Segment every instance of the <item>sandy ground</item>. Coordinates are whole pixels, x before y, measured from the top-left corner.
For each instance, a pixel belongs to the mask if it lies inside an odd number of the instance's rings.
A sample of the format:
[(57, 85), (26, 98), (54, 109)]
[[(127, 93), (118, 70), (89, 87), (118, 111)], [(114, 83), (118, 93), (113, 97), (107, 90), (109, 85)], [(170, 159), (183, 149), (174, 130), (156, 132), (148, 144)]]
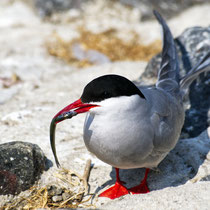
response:
[[(140, 35), (142, 40), (148, 43), (156, 39), (160, 39), (160, 28), (156, 21), (145, 22), (141, 24), (137, 21), (138, 15), (132, 13), (133, 18), (119, 22), (116, 17), (110, 22), (107, 14), (107, 20), (99, 24), (102, 17), (90, 15), (83, 19), (69, 22), (65, 20), (59, 24), (41, 21), (35, 13), (26, 5), (18, 1), (12, 5), (0, 3), (0, 43), (1, 47), (0, 56), (0, 77), (10, 77), (14, 72), (22, 80), (9, 88), (0, 87), (0, 130), (1, 136), (0, 143), (15, 141), (24, 141), (38, 144), (50, 160), (54, 161), (49, 142), (49, 127), (51, 119), (60, 109), (79, 98), (85, 85), (92, 79), (98, 76), (110, 73), (120, 74), (132, 80), (137, 80), (146, 67), (146, 62), (116, 62), (80, 69), (69, 65), (49, 55), (46, 49), (45, 44), (53, 32), (57, 31), (63, 38), (70, 39), (76, 36), (75, 28), (83, 22), (89, 29), (98, 30), (111, 26), (121, 30), (126, 26), (126, 30), (133, 29)], [(147, 195), (129, 195), (114, 201), (102, 198), (92, 201), (99, 207), (117, 209), (121, 208), (132, 209), (146, 208), (151, 209), (176, 209), (180, 208), (189, 209), (208, 209), (210, 202), (208, 196), (210, 192), (210, 177), (209, 137), (206, 132), (197, 138), (197, 143), (208, 149), (198, 149), (198, 153), (205, 157), (196, 162), (194, 167), (188, 158), (183, 158), (176, 154), (182, 146), (178, 146), (161, 165), (161, 173), (152, 172), (149, 176), (149, 186), (153, 192)], [(82, 173), (87, 159), (91, 158), (94, 167), (91, 171), (89, 182), (91, 192), (99, 192), (105, 187), (114, 183), (114, 172), (111, 166), (105, 164), (97, 159), (86, 150), (82, 137), (84, 114), (57, 125), (56, 142), (58, 157), (62, 166)], [(193, 7), (168, 22), (175, 36), (179, 35), (185, 28), (193, 26), (208, 26), (210, 22), (210, 4)], [(130, 185), (134, 185), (143, 174), (145, 169), (131, 171), (126, 170), (121, 173), (123, 177)], [(43, 174), (40, 184), (45, 185), (54, 180), (52, 176), (56, 169), (55, 164), (51, 169)], [(190, 172), (189, 167), (197, 168), (195, 172)], [(2, 203), (6, 197), (1, 196)]]

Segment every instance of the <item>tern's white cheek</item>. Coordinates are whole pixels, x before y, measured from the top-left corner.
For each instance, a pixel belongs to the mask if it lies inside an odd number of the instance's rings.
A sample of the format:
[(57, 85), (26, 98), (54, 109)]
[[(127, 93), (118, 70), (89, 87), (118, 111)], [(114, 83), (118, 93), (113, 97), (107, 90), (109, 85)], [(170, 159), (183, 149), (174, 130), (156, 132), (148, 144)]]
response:
[(140, 100), (139, 101), (140, 97), (138, 95), (134, 95), (132, 96), (125, 96), (110, 98), (97, 103), (98, 107), (95, 107), (90, 110), (90, 113), (97, 114), (105, 114), (110, 113), (114, 114), (115, 113), (119, 114), (125, 112), (131, 112), (136, 109), (136, 107), (143, 105), (145, 100), (144, 99)]

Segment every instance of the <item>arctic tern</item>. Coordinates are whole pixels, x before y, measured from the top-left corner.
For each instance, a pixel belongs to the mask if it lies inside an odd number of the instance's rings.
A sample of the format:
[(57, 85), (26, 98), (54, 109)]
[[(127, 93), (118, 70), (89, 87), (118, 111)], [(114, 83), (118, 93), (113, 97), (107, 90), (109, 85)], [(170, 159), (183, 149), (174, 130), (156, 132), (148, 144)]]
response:
[[(55, 142), (55, 129), (57, 123), (81, 113), (87, 113), (86, 119), (84, 125), (84, 141), (87, 149), (104, 162), (116, 168), (116, 184), (99, 195), (113, 199), (129, 193), (146, 193), (150, 191), (147, 185), (147, 176), (150, 169), (158, 166), (158, 165), (175, 146), (179, 138), (185, 117), (185, 111), (183, 105), (183, 99), (187, 93), (190, 85), (199, 74), (207, 70), (206, 67), (210, 65), (210, 52), (190, 71), (182, 78), (180, 78), (178, 57), (173, 37), (167, 24), (158, 12), (154, 11), (155, 16), (161, 25), (163, 30), (163, 39), (162, 60), (158, 75), (156, 86), (148, 88), (142, 87), (138, 88), (133, 82), (119, 75), (105, 75), (97, 78), (88, 83), (84, 89), (80, 99), (69, 105), (56, 114), (51, 123), (50, 130), (50, 136), (51, 146), (57, 166), (60, 166), (56, 155)], [(119, 169), (132, 169), (135, 168), (146, 168), (145, 178), (137, 186), (127, 189), (123, 184), (119, 176)]]

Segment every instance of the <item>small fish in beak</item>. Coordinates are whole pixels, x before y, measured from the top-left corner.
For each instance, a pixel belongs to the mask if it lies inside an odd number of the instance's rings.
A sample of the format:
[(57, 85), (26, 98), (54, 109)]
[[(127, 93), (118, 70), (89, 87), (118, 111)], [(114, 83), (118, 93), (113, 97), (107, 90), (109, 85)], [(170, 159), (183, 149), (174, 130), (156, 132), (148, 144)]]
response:
[(51, 122), (50, 127), (50, 139), (51, 147), (55, 160), (56, 164), (58, 168), (60, 167), (60, 163), (59, 162), (56, 153), (55, 141), (55, 137), (56, 125), (62, 121), (68, 119), (70, 119), (78, 114), (88, 112), (90, 109), (95, 107), (99, 105), (84, 103), (80, 99), (67, 106), (55, 115)]

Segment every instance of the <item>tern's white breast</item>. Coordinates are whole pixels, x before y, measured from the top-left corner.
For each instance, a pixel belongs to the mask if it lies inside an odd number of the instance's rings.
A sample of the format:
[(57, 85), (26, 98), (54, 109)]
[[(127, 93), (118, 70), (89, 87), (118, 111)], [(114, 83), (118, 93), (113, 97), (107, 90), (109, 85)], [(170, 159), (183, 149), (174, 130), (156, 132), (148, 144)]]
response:
[(113, 166), (121, 168), (130, 168), (141, 167), (141, 165), (144, 161), (143, 160), (150, 154), (153, 149), (153, 144), (152, 142), (154, 133), (150, 125), (148, 109), (145, 99), (141, 98), (137, 95), (126, 97), (126, 96), (115, 98), (111, 98), (99, 103), (100, 107), (93, 108), (88, 114), (85, 121), (84, 128), (84, 139), (86, 146), (90, 152), (94, 153), (98, 158), (107, 163)]

